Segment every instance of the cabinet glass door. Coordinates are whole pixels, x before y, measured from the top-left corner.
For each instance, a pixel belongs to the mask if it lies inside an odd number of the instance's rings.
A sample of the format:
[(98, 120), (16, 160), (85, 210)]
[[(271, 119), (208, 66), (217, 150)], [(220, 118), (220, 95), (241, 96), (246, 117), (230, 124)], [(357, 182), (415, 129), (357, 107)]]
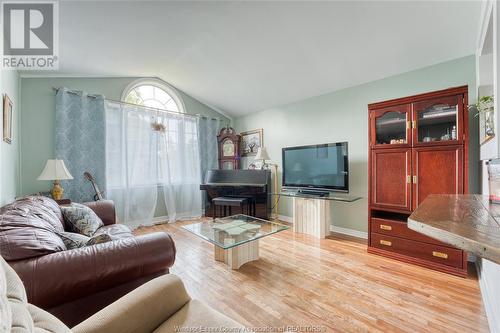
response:
[(409, 109), (409, 105), (404, 105), (400, 106), (394, 107), (375, 111), (372, 121), (372, 137), (371, 139), (372, 145), (379, 146), (393, 147), (398, 146), (405, 146), (409, 144), (409, 122), (410, 118)]
[(461, 121), (459, 120), (462, 115), (462, 110), (463, 106), (461, 102), (461, 95), (434, 99), (426, 101), (415, 103), (414, 107), (416, 126), (414, 126), (416, 131), (414, 137), (417, 143), (428, 144), (451, 144), (456, 143), (461, 140), (462, 135), (461, 130)]

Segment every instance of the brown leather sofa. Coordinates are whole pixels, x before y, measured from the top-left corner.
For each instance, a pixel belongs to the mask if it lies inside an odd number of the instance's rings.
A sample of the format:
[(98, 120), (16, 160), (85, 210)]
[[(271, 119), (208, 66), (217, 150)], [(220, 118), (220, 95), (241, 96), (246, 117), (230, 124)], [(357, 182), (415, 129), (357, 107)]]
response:
[(127, 227), (117, 223), (113, 201), (99, 201), (86, 204), (102, 219), (104, 225), (95, 234), (108, 233), (114, 240), (110, 242), (68, 250), (55, 232), (67, 229), (59, 207), (56, 202), (49, 198), (37, 196), (31, 196), (16, 201), (0, 209), (0, 254), (18, 274), (25, 286), (29, 302), (48, 311), (60, 319), (68, 326), (72, 327), (142, 284), (154, 278), (167, 273), (174, 262), (176, 250), (173, 240), (167, 233), (159, 232), (135, 237)]

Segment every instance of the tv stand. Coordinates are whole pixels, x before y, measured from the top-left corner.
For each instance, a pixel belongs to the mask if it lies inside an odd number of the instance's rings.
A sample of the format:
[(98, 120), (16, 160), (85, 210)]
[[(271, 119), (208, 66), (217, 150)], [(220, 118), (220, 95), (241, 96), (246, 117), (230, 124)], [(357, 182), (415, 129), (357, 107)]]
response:
[(272, 194), (276, 195), (293, 198), (293, 231), (295, 232), (308, 234), (320, 238), (324, 238), (329, 235), (331, 204), (333, 201), (348, 202), (353, 202), (361, 199), (361, 197), (336, 193), (315, 191), (316, 193), (320, 192), (321, 196), (308, 194), (310, 190), (289, 190)]

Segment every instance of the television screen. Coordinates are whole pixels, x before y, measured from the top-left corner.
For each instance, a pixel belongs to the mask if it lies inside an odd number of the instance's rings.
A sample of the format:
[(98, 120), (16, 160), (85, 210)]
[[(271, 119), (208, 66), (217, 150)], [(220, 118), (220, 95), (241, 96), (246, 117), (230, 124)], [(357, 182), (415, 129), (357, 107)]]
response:
[(347, 142), (336, 143), (306, 146), (283, 148), (282, 152), (283, 162), (283, 187), (312, 188), (336, 191), (348, 192), (348, 146)]

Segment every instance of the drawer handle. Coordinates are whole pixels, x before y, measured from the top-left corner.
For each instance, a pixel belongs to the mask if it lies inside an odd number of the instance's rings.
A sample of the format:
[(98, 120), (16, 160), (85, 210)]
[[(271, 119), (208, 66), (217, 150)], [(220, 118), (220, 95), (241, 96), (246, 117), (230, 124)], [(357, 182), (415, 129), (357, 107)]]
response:
[(392, 226), (386, 225), (381, 224), (380, 226), (379, 224), (380, 229), (385, 230), (390, 230), (388, 231), (392, 230)]
[(392, 246), (392, 242), (385, 240), (380, 240), (380, 244), (383, 245), (388, 246)]
[(448, 259), (448, 254), (442, 252), (434, 251), (432, 252), (433, 256), (445, 259)]

